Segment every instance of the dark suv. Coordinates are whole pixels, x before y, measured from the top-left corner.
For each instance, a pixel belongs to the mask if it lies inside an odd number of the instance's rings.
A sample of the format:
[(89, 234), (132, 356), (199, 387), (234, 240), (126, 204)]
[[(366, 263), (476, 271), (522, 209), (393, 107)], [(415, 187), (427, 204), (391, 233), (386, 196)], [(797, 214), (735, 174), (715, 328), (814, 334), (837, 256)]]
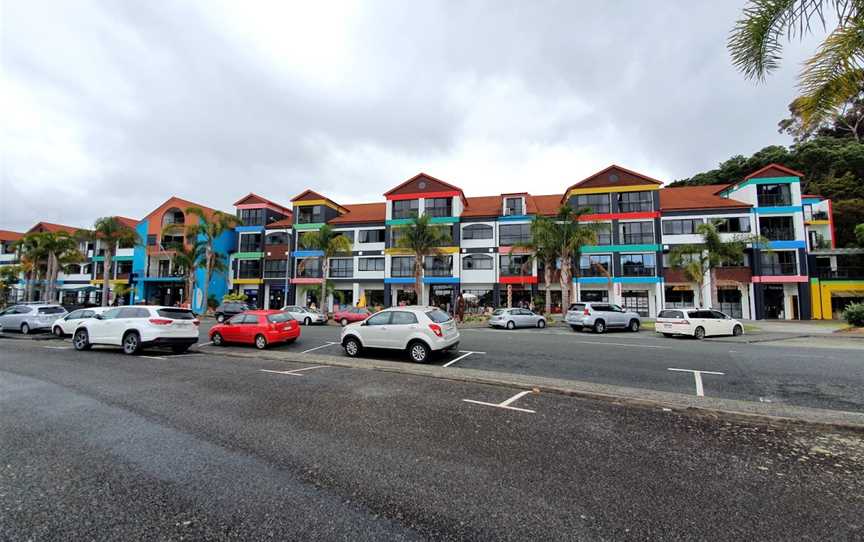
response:
[(218, 306), (215, 311), (215, 315), (217, 322), (222, 323), (227, 319), (237, 314), (250, 310), (249, 306), (245, 303), (241, 302), (224, 302)]

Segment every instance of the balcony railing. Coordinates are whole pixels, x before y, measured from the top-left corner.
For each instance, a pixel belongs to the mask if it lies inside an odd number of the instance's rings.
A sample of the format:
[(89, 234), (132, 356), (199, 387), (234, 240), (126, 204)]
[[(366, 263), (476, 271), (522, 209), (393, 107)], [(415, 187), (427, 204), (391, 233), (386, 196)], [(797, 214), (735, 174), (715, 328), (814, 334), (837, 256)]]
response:
[(781, 240), (795, 240), (795, 231), (791, 228), (760, 228), (763, 236), (770, 240), (780, 241)]
[(656, 272), (656, 268), (652, 267), (635, 265), (626, 265), (626, 264), (622, 266), (623, 276), (630, 277), (655, 276)]
[(811, 216), (811, 220), (828, 220), (829, 218), (828, 213), (824, 211), (815, 211), (817, 212), (813, 212)]
[(284, 269), (270, 270), (265, 269), (264, 274), (264, 278), (285, 278), (287, 269), (282, 268)]
[(623, 244), (654, 244), (655, 240), (653, 233), (636, 233), (634, 234), (623, 234), (622, 236)]
[(424, 271), (426, 276), (435, 277), (448, 277), (452, 276), (452, 267), (447, 267), (433, 266), (431, 267), (426, 267)]
[(603, 266), (593, 266), (588, 268), (580, 267), (580, 276), (585, 277), (604, 277), (607, 275), (600, 269), (597, 267), (602, 267), (603, 269), (607, 269)]
[(296, 278), (322, 278), (322, 269), (315, 267), (317, 268), (298, 268), (296, 274)]
[(791, 197), (787, 195), (777, 194), (760, 194), (758, 197), (758, 207), (767, 207), (792, 206)]
[(795, 263), (780, 263), (766, 264), (762, 263), (760, 271), (761, 275), (774, 276), (782, 276), (797, 275), (797, 267)]
[(528, 276), (532, 275), (532, 271), (530, 266), (512, 265), (501, 267), (500, 272), (500, 276)]
[(644, 212), (653, 210), (653, 202), (619, 202), (619, 208), (620, 212), (624, 213), (635, 212)]
[(836, 269), (829, 269), (825, 268), (817, 269), (816, 273), (819, 279), (859, 279), (864, 278), (864, 267), (839, 267)]
[(335, 268), (331, 267), (329, 270), (329, 274), (331, 278), (353, 278), (353, 268)]

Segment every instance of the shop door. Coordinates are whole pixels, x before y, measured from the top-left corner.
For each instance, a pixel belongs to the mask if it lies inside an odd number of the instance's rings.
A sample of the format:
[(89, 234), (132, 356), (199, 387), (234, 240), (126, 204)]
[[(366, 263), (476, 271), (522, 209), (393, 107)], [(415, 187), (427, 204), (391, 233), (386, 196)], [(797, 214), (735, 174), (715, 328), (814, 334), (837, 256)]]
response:
[(764, 286), (764, 317), (767, 319), (785, 319), (784, 305), (785, 297), (783, 285), (769, 285)]

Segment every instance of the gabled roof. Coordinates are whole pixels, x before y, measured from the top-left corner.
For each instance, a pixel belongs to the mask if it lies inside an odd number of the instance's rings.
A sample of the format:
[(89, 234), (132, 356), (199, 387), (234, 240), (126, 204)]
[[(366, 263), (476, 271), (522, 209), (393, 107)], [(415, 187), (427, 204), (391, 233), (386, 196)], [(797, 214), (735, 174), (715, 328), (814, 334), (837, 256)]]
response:
[(751, 208), (751, 204), (736, 200), (722, 197), (716, 194), (724, 189), (729, 185), (701, 185), (681, 187), (665, 188), (660, 190), (660, 211), (685, 210), (699, 210), (741, 208)]
[(129, 217), (116, 216), (116, 219), (122, 224), (127, 227), (134, 229), (140, 221), (136, 219), (128, 218)]
[(358, 223), (368, 222), (373, 223), (384, 223), (386, 218), (386, 203), (374, 203), (365, 203), (345, 206), (347, 212), (327, 222), (330, 224)]
[(290, 215), (278, 221), (276, 221), (266, 225), (266, 229), (276, 229), (291, 228), (293, 224), (293, 215)]
[(76, 227), (45, 222), (39, 222), (27, 231), (27, 233), (44, 232), (49, 232), (53, 233), (62, 232), (73, 234), (80, 229)]
[(235, 207), (239, 205), (249, 205), (256, 204), (269, 205), (286, 214), (293, 212), (286, 207), (254, 193), (251, 192), (233, 204)]
[(0, 230), (0, 241), (18, 241), (23, 237), (23, 233), (16, 232), (8, 230)]
[(291, 203), (313, 200), (322, 200), (330, 204), (340, 212), (345, 212), (345, 208), (334, 201), (310, 189), (307, 189), (291, 199)]
[(779, 176), (785, 176), (783, 175), (775, 175), (771, 173), (778, 172), (782, 173), (786, 176), (791, 176), (803, 178), (805, 174), (776, 163), (772, 163), (752, 173), (743, 179), (746, 180), (753, 178), (767, 178)]
[[(594, 188), (610, 186), (631, 186), (643, 184), (652, 185), (662, 185), (662, 182), (626, 168), (613, 164), (568, 187), (565, 191), (564, 198), (572, 190), (578, 188)], [(613, 181), (610, 177), (614, 174), (617, 175), (617, 179)]]
[(185, 215), (185, 210), (190, 207), (197, 207), (203, 210), (205, 214), (214, 214), (217, 210), (176, 196), (172, 196), (150, 212), (144, 218), (148, 218), (163, 209), (174, 207), (181, 209)]
[(425, 193), (434, 192), (455, 191), (459, 193), (464, 203), (466, 198), (461, 188), (422, 172), (405, 181), (388, 191), (384, 193), (384, 197), (399, 195), (416, 193), (420, 194)]

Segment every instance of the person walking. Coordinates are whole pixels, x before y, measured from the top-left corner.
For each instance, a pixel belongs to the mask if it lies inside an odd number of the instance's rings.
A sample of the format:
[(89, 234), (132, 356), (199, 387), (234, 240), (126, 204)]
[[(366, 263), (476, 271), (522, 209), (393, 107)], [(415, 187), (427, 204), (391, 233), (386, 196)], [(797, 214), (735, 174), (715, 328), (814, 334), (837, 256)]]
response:
[(464, 319), (465, 305), (465, 299), (463, 293), (459, 293), (456, 304), (456, 314), (457, 322), (462, 323)]

